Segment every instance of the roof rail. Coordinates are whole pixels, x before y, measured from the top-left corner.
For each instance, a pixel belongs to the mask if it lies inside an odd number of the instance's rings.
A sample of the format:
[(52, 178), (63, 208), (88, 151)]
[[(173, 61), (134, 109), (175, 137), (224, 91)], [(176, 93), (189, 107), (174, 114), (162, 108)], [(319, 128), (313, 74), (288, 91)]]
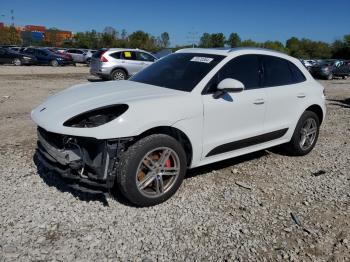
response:
[(237, 47), (233, 48), (230, 48), (228, 52), (230, 53), (231, 52), (242, 50), (254, 50), (267, 51), (274, 52), (287, 55), (286, 53), (279, 51), (271, 49), (258, 47)]

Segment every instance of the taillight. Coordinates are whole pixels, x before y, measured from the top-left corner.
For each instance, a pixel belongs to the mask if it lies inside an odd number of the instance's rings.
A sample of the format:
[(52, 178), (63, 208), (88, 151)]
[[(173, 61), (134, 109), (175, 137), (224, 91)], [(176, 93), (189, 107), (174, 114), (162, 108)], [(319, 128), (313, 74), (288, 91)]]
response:
[(106, 58), (103, 56), (106, 51), (105, 51), (101, 53), (100, 57), (100, 61), (103, 62), (108, 62), (107, 58)]
[(103, 62), (108, 62), (108, 60), (103, 56), (101, 56), (100, 61)]

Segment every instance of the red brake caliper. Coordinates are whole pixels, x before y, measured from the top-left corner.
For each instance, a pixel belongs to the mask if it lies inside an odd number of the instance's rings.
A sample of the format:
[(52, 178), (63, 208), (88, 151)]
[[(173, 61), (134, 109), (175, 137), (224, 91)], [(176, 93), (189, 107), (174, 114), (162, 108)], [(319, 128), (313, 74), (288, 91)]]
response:
[(168, 168), (171, 167), (171, 162), (169, 157), (166, 161), (165, 166), (166, 167)]

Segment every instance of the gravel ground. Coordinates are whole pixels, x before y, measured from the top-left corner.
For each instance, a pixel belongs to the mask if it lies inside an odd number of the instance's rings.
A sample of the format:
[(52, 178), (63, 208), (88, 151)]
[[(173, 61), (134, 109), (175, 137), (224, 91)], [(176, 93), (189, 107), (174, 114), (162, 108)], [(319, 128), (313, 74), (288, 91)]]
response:
[(67, 186), (66, 182), (49, 172), (37, 168), (33, 161), (36, 139), (35, 127), (30, 118), (30, 110), (46, 97), (74, 84), (89, 81), (88, 67), (67, 67), (61, 68), (0, 66), (0, 139), (2, 144), (0, 150), (0, 261), (184, 261), (273, 261), (277, 260), (294, 261), (350, 261), (350, 80), (322, 81), (327, 93), (328, 115), (325, 123), (322, 127), (318, 143), (314, 150), (306, 157), (289, 157), (281, 154), (276, 150), (263, 151), (226, 161), (191, 170), (177, 194), (164, 204), (148, 208), (136, 208), (101, 194), (83, 193)]

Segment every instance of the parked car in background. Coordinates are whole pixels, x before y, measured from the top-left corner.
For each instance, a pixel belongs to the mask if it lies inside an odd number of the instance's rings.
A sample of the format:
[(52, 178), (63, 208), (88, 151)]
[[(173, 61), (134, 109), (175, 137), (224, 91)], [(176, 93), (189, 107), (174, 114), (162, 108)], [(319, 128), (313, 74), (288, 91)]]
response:
[(341, 77), (345, 79), (346, 78), (350, 75), (350, 65), (344, 61), (343, 60), (327, 59), (325, 60), (321, 60), (315, 65), (311, 67), (310, 72), (315, 78), (319, 78), (331, 80), (334, 77)]
[(71, 55), (72, 58), (75, 63), (86, 63), (86, 52), (82, 51), (84, 50), (76, 49), (66, 49), (64, 53)]
[(87, 49), (83, 50), (85, 51), (85, 60), (86, 64), (90, 65), (92, 56), (97, 50)]
[[(132, 203), (139, 206), (148, 206), (158, 204), (168, 199), (178, 190), (185, 176), (187, 169), (201, 166), (272, 147), (282, 144), (292, 155), (303, 156), (307, 154), (314, 148), (317, 141), (320, 127), (326, 114), (324, 87), (313, 78), (299, 60), (278, 52), (253, 48), (238, 48), (225, 50), (189, 48), (178, 51), (161, 59), (135, 75), (127, 81), (82, 84), (65, 90), (49, 98), (33, 110), (31, 115), (38, 128), (38, 147), (36, 156), (42, 165), (66, 177), (85, 181), (89, 179), (123, 195)], [(100, 59), (134, 55), (135, 62), (140, 50), (115, 50), (100, 51)]]
[(70, 64), (74, 64), (74, 63), (73, 59), (71, 55), (67, 53), (61, 52), (56, 48), (48, 48), (46, 49), (54, 53), (55, 53), (60, 56), (64, 57), (66, 60), (70, 61)]
[(312, 69), (310, 68), (316, 64), (316, 61), (314, 60), (307, 60), (301, 59), (301, 61), (305, 67), (309, 70)]
[(27, 54), (29, 55), (19, 53), (9, 48), (1, 48), (0, 46), (0, 64), (13, 64), (17, 66), (22, 65), (29, 65), (36, 64), (37, 60), (35, 56), (31, 55)]
[(123, 80), (128, 78), (155, 62), (157, 58), (151, 54), (143, 50), (137, 49), (128, 49), (112, 48), (110, 49), (100, 50), (94, 53), (91, 59), (90, 72), (91, 74), (107, 80)]
[(72, 63), (61, 55), (44, 48), (37, 48), (27, 47), (29, 48), (24, 48), (21, 52), (23, 53), (22, 54), (35, 56), (37, 60), (37, 64), (44, 65), (50, 65), (56, 67), (54, 66), (67, 65)]
[(22, 47), (17, 46), (15, 47), (11, 47), (7, 48), (10, 49), (16, 52), (20, 52), (20, 51)]

